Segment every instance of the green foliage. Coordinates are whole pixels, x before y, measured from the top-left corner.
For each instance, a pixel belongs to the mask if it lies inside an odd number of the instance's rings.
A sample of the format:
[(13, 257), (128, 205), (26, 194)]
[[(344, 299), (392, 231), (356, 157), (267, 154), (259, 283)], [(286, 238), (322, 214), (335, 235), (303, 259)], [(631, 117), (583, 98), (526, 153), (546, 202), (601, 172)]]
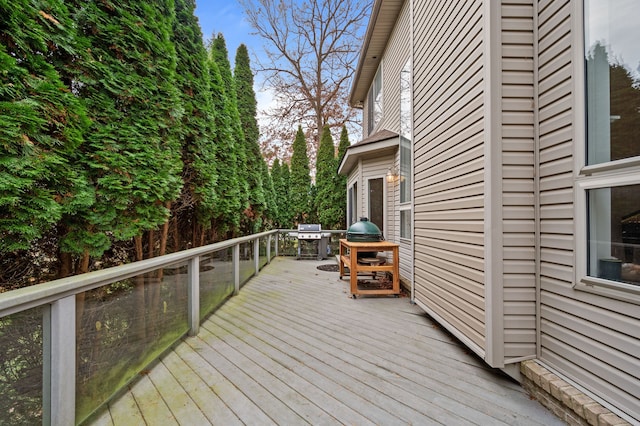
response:
[(179, 134), (182, 154), (184, 188), (176, 210), (185, 207), (194, 209), (198, 221), (203, 228), (209, 229), (220, 194), (217, 187), (218, 181), (218, 164), (216, 160), (216, 146), (213, 141), (215, 133), (207, 52), (202, 41), (202, 35), (197, 19), (194, 15), (195, 5), (194, 0), (175, 0), (176, 18), (173, 27), (173, 38), (177, 55), (176, 82), (185, 112), (183, 116)]
[[(222, 82), (222, 89), (224, 93), (225, 101), (225, 106), (224, 110), (228, 117), (227, 123), (230, 130), (229, 136), (233, 139), (233, 146), (237, 163), (235, 171), (236, 175), (236, 182), (240, 206), (234, 215), (239, 216), (248, 206), (248, 181), (249, 171), (247, 165), (247, 150), (244, 142), (245, 138), (242, 127), (242, 124), (238, 110), (238, 106), (236, 86), (232, 73), (225, 41), (223, 34), (218, 34), (212, 43), (209, 52), (211, 61), (217, 65)], [(233, 221), (233, 228), (239, 227), (239, 218), (236, 217)], [(229, 163), (222, 163), (226, 169)]]
[(238, 112), (244, 138), (244, 147), (246, 155), (246, 174), (248, 189), (249, 217), (245, 218), (249, 222), (262, 216), (268, 210), (267, 196), (268, 171), (260, 150), (259, 141), (259, 132), (257, 120), (257, 103), (253, 86), (253, 74), (250, 67), (250, 60), (246, 46), (242, 43), (238, 48), (236, 53), (234, 74), (236, 90)]
[(209, 64), (214, 124), (216, 131), (214, 138), (216, 157), (216, 162), (221, 166), (217, 184), (217, 191), (222, 195), (213, 208), (213, 217), (221, 232), (231, 229), (235, 229), (240, 225), (239, 214), (243, 205), (242, 201), (238, 171), (239, 165), (236, 144), (233, 134), (231, 107), (226, 93), (223, 80), (216, 62), (210, 59)]
[[(347, 202), (346, 195), (347, 177), (336, 173), (335, 178), (335, 185), (337, 192), (335, 203), (337, 215), (335, 225), (336, 229), (346, 229), (346, 216)], [(347, 128), (343, 126), (341, 133), (338, 149), (336, 165), (339, 167), (346, 153), (347, 149), (350, 145)]]
[(334, 229), (338, 228), (339, 223), (342, 212), (340, 206), (335, 204), (338, 197), (344, 197), (345, 188), (336, 186), (337, 166), (338, 168), (337, 159), (335, 155), (335, 148), (329, 126), (324, 126), (322, 134), (317, 158), (316, 169), (316, 179), (317, 203), (318, 219), (324, 229)]
[(64, 214), (73, 214), (93, 204), (93, 194), (88, 186), (85, 174), (73, 162), (83, 141), (82, 134), (88, 124), (84, 109), (78, 100), (64, 83), (64, 77), (55, 66), (61, 59), (75, 55), (73, 24), (67, 9), (61, 1), (50, 1), (45, 8), (26, 0), (17, 0), (0, 2), (2, 41), (0, 51), (0, 253), (29, 248), (32, 242), (58, 222)]
[(277, 214), (274, 220), (274, 224), (276, 228), (283, 229), (289, 228), (291, 225), (290, 217), (293, 217), (290, 213), (289, 188), (285, 182), (284, 171), (286, 170), (288, 175), (288, 166), (286, 163), (281, 166), (280, 160), (276, 158), (273, 163), (270, 174), (275, 196), (275, 202), (277, 206)]
[(311, 184), (309, 160), (307, 153), (306, 139), (301, 126), (299, 126), (293, 145), (293, 151), (291, 165), (290, 200), (294, 224), (304, 222), (309, 214), (310, 208), (310, 196)]

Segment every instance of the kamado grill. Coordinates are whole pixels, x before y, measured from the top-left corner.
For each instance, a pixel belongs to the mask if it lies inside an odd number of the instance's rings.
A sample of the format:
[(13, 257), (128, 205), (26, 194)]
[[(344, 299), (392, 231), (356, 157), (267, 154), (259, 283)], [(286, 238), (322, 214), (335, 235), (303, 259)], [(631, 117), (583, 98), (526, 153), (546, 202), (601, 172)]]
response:
[[(319, 260), (326, 259), (327, 255), (327, 249), (328, 241), (331, 235), (330, 233), (323, 233), (320, 224), (299, 224), (297, 236), (298, 242), (298, 259), (301, 259), (302, 257), (315, 258)], [(307, 251), (303, 252), (302, 248), (312, 244), (315, 246), (315, 250), (310, 253)]]

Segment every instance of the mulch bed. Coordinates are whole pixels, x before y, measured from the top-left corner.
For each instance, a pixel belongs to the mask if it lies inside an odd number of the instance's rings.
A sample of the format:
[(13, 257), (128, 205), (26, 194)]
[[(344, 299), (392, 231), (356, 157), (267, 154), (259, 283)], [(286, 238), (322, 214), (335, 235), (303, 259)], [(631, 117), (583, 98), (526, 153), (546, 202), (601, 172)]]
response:
[(339, 266), (336, 264), (324, 264), (326, 265), (321, 265), (317, 266), (317, 269), (322, 271), (333, 272), (338, 272), (339, 270)]

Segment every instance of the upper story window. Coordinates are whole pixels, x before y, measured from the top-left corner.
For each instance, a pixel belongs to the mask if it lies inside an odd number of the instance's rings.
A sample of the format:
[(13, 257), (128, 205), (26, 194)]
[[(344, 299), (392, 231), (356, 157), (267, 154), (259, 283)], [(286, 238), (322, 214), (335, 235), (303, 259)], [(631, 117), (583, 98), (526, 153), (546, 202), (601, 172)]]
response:
[(411, 236), (411, 220), (412, 180), (412, 91), (411, 60), (408, 60), (401, 71), (400, 76), (400, 185), (400, 237), (409, 239)]
[(640, 27), (637, 23), (637, 18), (640, 14), (640, 3), (636, 0), (584, 0), (585, 30), (586, 146), (585, 163), (578, 182), (580, 200), (578, 206), (586, 219), (587, 242), (586, 265), (583, 272), (597, 283), (617, 289), (626, 289), (636, 292), (640, 281), (640, 44)]
[(402, 69), (400, 77), (400, 203), (411, 202), (411, 189), (412, 185), (411, 170), (412, 123), (411, 88), (411, 61), (409, 60)]
[(585, 30), (587, 105), (587, 164), (591, 165), (640, 156), (640, 47), (638, 43), (640, 36), (640, 27), (637, 22), (637, 18), (640, 14), (640, 3), (636, 0), (586, 0), (585, 5)]
[(382, 105), (383, 90), (382, 89), (382, 71), (381, 64), (378, 68), (368, 95), (368, 136), (372, 133), (382, 117), (383, 110)]

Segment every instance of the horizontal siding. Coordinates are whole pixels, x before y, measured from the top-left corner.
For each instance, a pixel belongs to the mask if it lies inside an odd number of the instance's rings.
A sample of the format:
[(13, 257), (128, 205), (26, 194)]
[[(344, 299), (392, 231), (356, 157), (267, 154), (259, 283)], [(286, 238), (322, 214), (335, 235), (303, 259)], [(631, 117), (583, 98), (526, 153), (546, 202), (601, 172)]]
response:
[(584, 140), (573, 140), (574, 112), (572, 106), (575, 101), (572, 91), (574, 86), (572, 57), (574, 53), (572, 43), (572, 3), (568, 0), (549, 0), (537, 3), (538, 23), (538, 93), (540, 198), (540, 359), (562, 375), (583, 387), (626, 414), (640, 421), (640, 311), (635, 304), (573, 289), (575, 255), (586, 256), (586, 250), (575, 251), (574, 224), (573, 153)]
[[(511, 359), (533, 358), (536, 353), (536, 327), (535, 238), (534, 156), (535, 151), (534, 102), (534, 49), (533, 0), (516, 2), (505, 0), (501, 6), (501, 57), (502, 79), (501, 94), (502, 130), (502, 188), (503, 270), (504, 338), (504, 362), (509, 363)], [(514, 308), (526, 307), (526, 314)]]
[(485, 348), (484, 236), (483, 232), (484, 220), (484, 136), (484, 93), (482, 41), (482, 1), (462, 2), (434, 1), (415, 3), (414, 20), (414, 120), (415, 226), (415, 277), (416, 299), (452, 327), (480, 348)]

